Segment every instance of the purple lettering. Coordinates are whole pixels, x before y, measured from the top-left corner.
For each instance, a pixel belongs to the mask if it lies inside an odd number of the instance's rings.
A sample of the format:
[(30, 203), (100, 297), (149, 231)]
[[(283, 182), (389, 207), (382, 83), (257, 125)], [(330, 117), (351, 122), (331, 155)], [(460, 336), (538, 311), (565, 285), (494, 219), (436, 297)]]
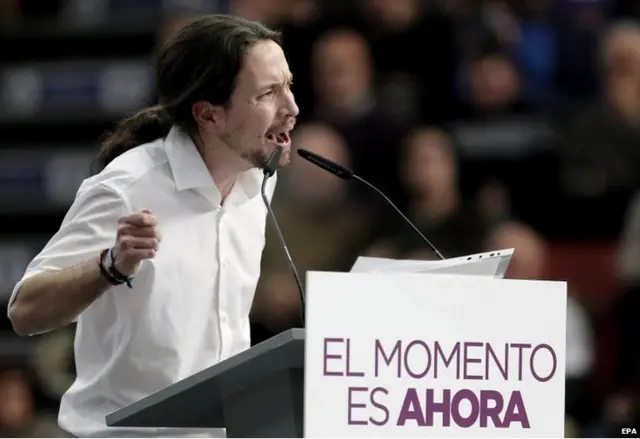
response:
[(480, 396), (480, 427), (484, 428), (488, 426), (488, 420), (490, 419), (495, 427), (502, 428), (504, 423), (499, 419), (504, 405), (504, 401), (501, 393), (494, 390), (482, 390)]
[(523, 428), (530, 428), (530, 425), (522, 397), (520, 391), (514, 391), (512, 393), (504, 415), (502, 428), (503, 427), (508, 429), (511, 423), (519, 422)]
[(323, 373), (324, 371), (324, 376), (344, 376), (344, 373), (340, 371), (328, 371), (328, 360), (333, 359), (342, 359), (342, 356), (338, 354), (328, 354), (328, 347), (329, 343), (343, 343), (345, 339), (341, 338), (324, 338), (324, 368)]
[[(456, 425), (463, 428), (471, 427), (477, 419), (479, 412), (479, 402), (475, 394), (470, 389), (463, 389), (455, 393), (452, 400), (451, 407), (451, 415)], [(460, 412), (460, 405), (464, 399), (468, 400), (471, 405), (471, 410), (469, 415), (465, 418)]]
[(444, 351), (442, 349), (440, 343), (436, 341), (435, 344), (434, 377), (434, 379), (438, 379), (438, 363), (439, 365), (438, 357), (441, 358), (445, 368), (448, 368), (455, 358), (456, 362), (456, 379), (460, 379), (460, 344), (461, 343), (457, 342), (451, 352), (449, 357), (445, 357)]
[(470, 353), (468, 352), (468, 348), (475, 347), (481, 347), (483, 343), (475, 342), (464, 342), (463, 354), (464, 358), (463, 362), (463, 379), (474, 380), (480, 380), (483, 378), (482, 375), (474, 375), (468, 374), (467, 368), (469, 363), (481, 363), (481, 358), (470, 358)]
[[(425, 401), (421, 401), (415, 388), (410, 388), (405, 395), (397, 421), (397, 425), (401, 426), (406, 425), (408, 421), (415, 421), (417, 426), (424, 426), (433, 427), (435, 423), (434, 419), (436, 413), (442, 413), (442, 421), (438, 426), (448, 427), (452, 424), (466, 429), (477, 424), (480, 428), (487, 428), (491, 426), (498, 428), (507, 428), (513, 423), (520, 423), (523, 428), (530, 428), (528, 417), (522, 397), (519, 391), (511, 392), (508, 403), (505, 410), (505, 398), (502, 393), (496, 390), (487, 390), (475, 391), (468, 389), (462, 389), (454, 392), (450, 389), (437, 390), (438, 395), (442, 395), (441, 401), (436, 402), (436, 389), (425, 389)], [(463, 404), (471, 408), (467, 415), (462, 414), (467, 410), (461, 410)]]
[[(419, 379), (425, 377), (430, 370), (432, 357), (431, 352), (428, 346), (424, 341), (418, 340), (414, 340), (409, 343), (405, 349), (404, 356), (404, 367), (409, 376)], [(418, 345), (422, 347), (427, 356), (427, 360), (423, 370), (416, 373), (410, 369), (409, 353), (413, 347)]]
[(434, 389), (427, 389), (426, 394), (426, 405), (425, 422), (427, 426), (434, 426), (434, 413), (438, 412), (442, 413), (443, 420), (442, 425), (446, 427), (450, 426), (451, 416), (451, 390), (447, 389), (443, 389), (443, 398), (442, 402), (435, 402), (434, 393)]
[(350, 370), (351, 353), (350, 352), (350, 339), (346, 339), (346, 376), (355, 377), (362, 377), (365, 375), (364, 372), (354, 372)]
[(379, 361), (380, 355), (387, 366), (391, 366), (394, 357), (397, 355), (397, 377), (400, 378), (401, 376), (401, 340), (396, 341), (394, 347), (389, 356), (387, 356), (381, 343), (379, 339), (376, 339), (375, 344), (374, 367), (374, 373), (377, 378), (379, 375)]
[(486, 346), (485, 378), (489, 380), (489, 365), (490, 363), (489, 358), (493, 358), (494, 361), (502, 376), (506, 380), (508, 380), (509, 349), (509, 345), (505, 343), (504, 361), (503, 366), (500, 362), (490, 343), (487, 343)]
[(511, 343), (511, 347), (518, 349), (518, 381), (522, 381), (523, 359), (523, 351), (522, 353), (523, 348), (531, 348), (531, 344), (515, 343)]
[(368, 391), (368, 387), (348, 387), (348, 425), (367, 425), (367, 421), (363, 420), (353, 420), (353, 409), (360, 408), (366, 408), (366, 404), (360, 403), (353, 403), (353, 393), (358, 392), (364, 392)]
[[(540, 344), (535, 347), (532, 352), (530, 358), (530, 366), (531, 372), (535, 379), (540, 382), (546, 382), (550, 380), (555, 374), (557, 367), (557, 358), (554, 349), (550, 345), (546, 344)], [(544, 378), (538, 375), (535, 369), (534, 364), (534, 359), (535, 355), (539, 350), (545, 348), (551, 355), (553, 363), (550, 373)]]
[(388, 390), (382, 387), (376, 387), (371, 391), (370, 396), (370, 404), (381, 412), (382, 412), (383, 416), (382, 420), (377, 420), (372, 417), (369, 418), (369, 422), (374, 425), (379, 426), (386, 425), (389, 420), (389, 411), (386, 406), (378, 401), (376, 395), (381, 394), (387, 395), (389, 394)]
[(409, 421), (415, 421), (418, 426), (425, 426), (425, 421), (419, 399), (415, 388), (409, 388), (406, 393), (397, 421), (397, 426), (404, 426)]

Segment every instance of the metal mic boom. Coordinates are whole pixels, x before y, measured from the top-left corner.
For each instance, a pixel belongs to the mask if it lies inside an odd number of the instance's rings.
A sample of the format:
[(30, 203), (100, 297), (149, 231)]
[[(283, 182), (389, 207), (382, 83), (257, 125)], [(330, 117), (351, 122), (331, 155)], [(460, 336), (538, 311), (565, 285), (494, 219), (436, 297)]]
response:
[(306, 298), (300, 277), (289, 251), (266, 193), (266, 184), (269, 178), (274, 175), (278, 167), (282, 152), (282, 148), (278, 146), (271, 154), (267, 160), (263, 168), (264, 176), (261, 187), (261, 195), (267, 210), (281, 247), (284, 251), (287, 262), (291, 270), (298, 289), (300, 300), (300, 314), (302, 328), (305, 324), (305, 312)]

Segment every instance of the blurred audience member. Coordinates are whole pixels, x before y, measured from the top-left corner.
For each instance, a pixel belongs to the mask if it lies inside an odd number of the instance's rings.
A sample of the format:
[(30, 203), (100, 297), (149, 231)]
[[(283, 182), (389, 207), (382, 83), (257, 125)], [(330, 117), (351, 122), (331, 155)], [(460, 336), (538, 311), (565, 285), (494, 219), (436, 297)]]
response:
[(607, 19), (611, 16), (612, 9), (621, 3), (630, 3), (625, 1), (604, 1), (600, 0), (592, 1), (563, 0), (554, 2), (555, 28), (556, 33), (557, 73), (558, 92), (562, 94), (567, 105), (571, 106), (590, 101), (595, 98), (600, 87), (600, 81), (598, 67), (598, 51), (594, 50), (604, 29), (609, 23)]
[[(353, 263), (369, 238), (370, 228), (367, 210), (352, 198), (346, 182), (308, 162), (295, 157), (288, 168), (279, 173), (280, 180), (274, 198), (273, 206), (286, 241), (304, 284), (305, 274), (308, 270), (347, 271)], [(260, 323), (273, 333), (299, 325), (299, 296), (297, 287), (279, 242), (272, 227), (268, 227), (266, 245), (263, 257), (262, 272), (252, 311), (253, 320)], [(340, 135), (327, 125), (316, 123), (299, 126), (293, 136), (293, 144), (326, 157), (335, 162), (346, 166), (350, 165), (349, 151)]]
[(640, 182), (640, 27), (637, 23), (617, 24), (607, 35), (603, 42), (602, 67), (604, 86), (600, 102), (579, 113), (561, 143), (560, 153), (563, 169), (563, 177), (565, 188), (569, 193), (581, 196), (599, 197), (612, 192), (637, 188)]
[(491, 14), (487, 12), (488, 2), (479, 2), (475, 0), (439, 0), (438, 5), (453, 22), (454, 26), (454, 36), (456, 56), (458, 60), (468, 58), (469, 55), (475, 53), (481, 48), (487, 45), (499, 45), (498, 38), (494, 29), (491, 29), (491, 22), (487, 19)]
[(69, 437), (59, 429), (55, 415), (37, 411), (31, 381), (23, 368), (19, 367), (4, 367), (0, 372), (0, 437), (20, 437), (24, 438), (49, 437)]
[(319, 19), (321, 14), (321, 4), (320, 0), (287, 0), (286, 9), (288, 12), (288, 22), (299, 26), (303, 26)]
[(519, 279), (542, 280), (546, 277), (547, 251), (546, 244), (542, 237), (527, 225), (517, 222), (508, 222), (496, 226), (487, 237), (486, 250), (493, 250), (514, 248), (515, 250), (510, 263), (506, 277), (510, 278)]
[[(411, 197), (407, 215), (446, 257), (455, 257), (482, 251), (486, 227), (476, 211), (465, 204), (461, 198), (458, 186), (458, 167), (453, 144), (448, 134), (441, 130), (427, 127), (420, 127), (411, 133), (407, 138), (404, 146), (400, 172), (405, 186)], [(374, 245), (370, 250), (370, 254), (417, 259), (431, 259), (435, 256), (407, 225), (390, 218), (391, 232), (388, 237)]]
[(229, 6), (229, 10), (231, 14), (240, 16), (247, 19), (259, 21), (269, 27), (276, 27), (282, 24), (283, 21), (288, 18), (288, 10), (292, 2), (291, 0), (230, 0)]
[[(522, 38), (522, 16), (516, 12), (513, 7), (513, 2), (502, 0), (490, 0), (479, 3), (483, 5), (483, 16), (487, 26), (492, 32), (500, 46), (507, 47), (514, 44)], [(520, 6), (526, 8), (528, 2), (524, 1), (518, 1), (516, 6)]]
[(0, 2), (0, 27), (15, 27), (20, 21), (22, 17), (21, 11), (19, 6), (19, 0), (4, 0)]
[(617, 301), (615, 312), (615, 319), (617, 323), (618, 341), (618, 355), (615, 382), (617, 400), (629, 400), (624, 403), (619, 401), (613, 407), (628, 407), (630, 411), (635, 407), (635, 423), (640, 422), (638, 415), (640, 403), (640, 344), (637, 339), (640, 331), (640, 193), (637, 193), (630, 205), (625, 222), (625, 226), (620, 240), (619, 277), (621, 288), (621, 294)]
[[(402, 201), (396, 171), (398, 146), (405, 131), (377, 101), (374, 85), (374, 72), (370, 47), (361, 34), (349, 29), (335, 29), (322, 34), (313, 47), (312, 60), (312, 77), (316, 93), (316, 107), (313, 113), (315, 119), (329, 124), (343, 136), (350, 152), (354, 171), (380, 188), (395, 200)], [(378, 198), (365, 188), (358, 195), (379, 204)]]
[(396, 119), (418, 123), (435, 124), (449, 121), (452, 115), (452, 106), (454, 87), (454, 74), (456, 66), (456, 56), (453, 21), (438, 8), (421, 0), (358, 0), (364, 20), (364, 33), (370, 44), (376, 70), (380, 102)]
[[(462, 91), (458, 109), (458, 119), (451, 124), (451, 132), (460, 151), (465, 171), (463, 193), (469, 197), (478, 197), (483, 217), (493, 221), (507, 219), (518, 206), (512, 202), (517, 192), (539, 197), (544, 195), (527, 189), (531, 184), (530, 175), (539, 176), (540, 166), (532, 169), (528, 164), (530, 158), (543, 155), (551, 138), (552, 128), (547, 116), (533, 111), (523, 98), (523, 80), (513, 59), (506, 51), (491, 49), (474, 55), (464, 63)], [(494, 212), (487, 211), (487, 205), (496, 208)]]
[(346, 121), (357, 119), (370, 113), (376, 107), (375, 91), (373, 86), (374, 78), (374, 71), (371, 59), (370, 48), (362, 36), (356, 32), (345, 28), (329, 31), (320, 37), (314, 48), (313, 60), (314, 72), (314, 83), (317, 90), (318, 107), (315, 112), (317, 116), (324, 117), (331, 120)]
[(509, 190), (505, 186), (500, 180), (495, 179), (488, 181), (479, 188), (476, 197), (476, 202), (478, 213), (487, 224), (497, 224), (508, 220), (511, 216), (511, 206)]
[(527, 112), (522, 100), (522, 80), (513, 59), (503, 51), (491, 50), (476, 55), (469, 60), (464, 71), (463, 79), (464, 83), (464, 92), (458, 116), (465, 119), (489, 119)]
[[(524, 1), (507, 1), (509, 8), (505, 13), (506, 19), (501, 21), (507, 22), (507, 28), (514, 27), (515, 31), (510, 32), (511, 39), (505, 42), (505, 46), (513, 55), (523, 78), (523, 98), (528, 104), (537, 108), (548, 110), (553, 104), (557, 103), (556, 93), (557, 59), (556, 47), (557, 43), (557, 35), (553, 20), (554, 0), (526, 0)], [(509, 15), (510, 10), (514, 13), (515, 17)], [(517, 20), (515, 26), (508, 25)]]

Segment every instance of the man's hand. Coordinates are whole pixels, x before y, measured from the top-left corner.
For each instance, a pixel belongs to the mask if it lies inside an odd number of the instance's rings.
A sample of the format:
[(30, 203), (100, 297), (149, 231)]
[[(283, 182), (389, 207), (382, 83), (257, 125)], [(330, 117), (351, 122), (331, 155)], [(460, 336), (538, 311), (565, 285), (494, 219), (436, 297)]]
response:
[(147, 209), (141, 212), (127, 215), (119, 219), (114, 254), (114, 266), (121, 273), (126, 276), (132, 276), (137, 272), (143, 260), (155, 257), (161, 237), (157, 227), (157, 221)]

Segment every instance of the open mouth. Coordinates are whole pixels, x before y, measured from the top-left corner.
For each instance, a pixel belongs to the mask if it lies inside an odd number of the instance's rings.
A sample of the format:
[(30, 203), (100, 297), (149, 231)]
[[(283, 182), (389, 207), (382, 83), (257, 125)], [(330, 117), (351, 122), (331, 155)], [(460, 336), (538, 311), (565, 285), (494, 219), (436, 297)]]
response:
[(270, 143), (274, 143), (280, 146), (286, 147), (290, 145), (290, 139), (289, 134), (286, 130), (281, 132), (271, 132), (267, 133), (266, 138)]

